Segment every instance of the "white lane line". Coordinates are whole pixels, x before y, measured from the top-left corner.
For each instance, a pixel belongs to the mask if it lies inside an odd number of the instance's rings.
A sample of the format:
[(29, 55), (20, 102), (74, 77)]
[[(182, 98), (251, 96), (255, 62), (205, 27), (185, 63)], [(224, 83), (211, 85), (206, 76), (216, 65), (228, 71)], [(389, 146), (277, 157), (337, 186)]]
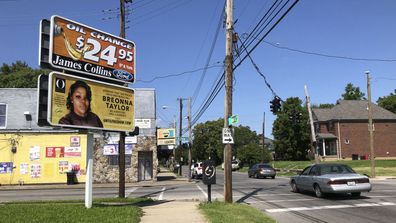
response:
[(163, 187), (161, 191), (162, 191), (159, 196), (158, 199), (159, 200), (163, 200), (164, 191), (166, 190), (166, 187)]
[(274, 200), (258, 201), (246, 201), (245, 203), (253, 204), (256, 203), (263, 203), (270, 202), (274, 203), (287, 202), (302, 201), (306, 201), (317, 200), (319, 199), (289, 199), (291, 200), (287, 199), (289, 200)]
[[(295, 196), (295, 194), (293, 193), (289, 193), (287, 194), (263, 194), (261, 195), (257, 194), (251, 196), (253, 197), (264, 197), (279, 196)], [(232, 196), (236, 198), (244, 197), (247, 195), (235, 195), (237, 196)]]
[(137, 187), (133, 187), (127, 190), (126, 191), (126, 197), (130, 197), (128, 196), (139, 188)]
[(349, 208), (364, 207), (369, 207), (388, 206), (395, 206), (396, 204), (396, 203), (388, 202), (383, 202), (379, 203), (367, 203), (348, 205), (339, 205), (325, 206), (305, 207), (286, 208), (274, 209), (267, 209), (264, 211), (271, 213), (289, 212), (292, 211), (303, 211), (314, 210), (333, 209)]
[(206, 198), (208, 197), (208, 194), (197, 184), (196, 183), (197, 188), (203, 193)]

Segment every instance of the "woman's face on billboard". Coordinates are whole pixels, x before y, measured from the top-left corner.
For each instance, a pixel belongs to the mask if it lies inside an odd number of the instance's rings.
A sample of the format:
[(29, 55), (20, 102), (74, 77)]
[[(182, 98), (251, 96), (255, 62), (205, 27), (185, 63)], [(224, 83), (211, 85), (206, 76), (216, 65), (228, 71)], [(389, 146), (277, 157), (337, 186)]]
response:
[(73, 92), (71, 100), (73, 105), (74, 113), (78, 115), (78, 116), (85, 117), (86, 115), (86, 113), (89, 107), (89, 100), (86, 98), (87, 94), (86, 89), (82, 87), (79, 87)]

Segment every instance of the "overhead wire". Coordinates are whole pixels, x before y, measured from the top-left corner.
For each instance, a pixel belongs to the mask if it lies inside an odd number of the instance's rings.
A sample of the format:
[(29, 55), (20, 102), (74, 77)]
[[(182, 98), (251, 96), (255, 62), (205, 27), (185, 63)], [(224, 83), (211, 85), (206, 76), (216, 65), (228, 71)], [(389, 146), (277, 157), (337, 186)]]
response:
[[(212, 91), (209, 96), (203, 103), (196, 114), (194, 118), (192, 123), (196, 123), (206, 110), (213, 101), (223, 87), (225, 83), (224, 82), (225, 73), (223, 70), (223, 73), (216, 83), (216, 87)], [(300, 0), (295, 0), (287, 10), (280, 16), (275, 23), (273, 23), (271, 27), (259, 40), (250, 50), (245, 49), (247, 54), (241, 60), (241, 55), (234, 59), (234, 61), (239, 58), (240, 62), (233, 66), (233, 70), (239, 67), (248, 56), (248, 54), (251, 54), (263, 40), (279, 23), (290, 11), (298, 2)], [(252, 32), (256, 32), (257, 28), (256, 27), (260, 27), (260, 30), (256, 36), (260, 35), (264, 30), (275, 18), (282, 10), (289, 1), (287, 1), (281, 8), (270, 20), (263, 28), (263, 24), (259, 25), (263, 21), (267, 21), (267, 19), (263, 19), (268, 15), (272, 15), (274, 11), (270, 12), (276, 2), (271, 7), (265, 14), (258, 24), (253, 30)], [(254, 42), (249, 42), (252, 43)], [(248, 47), (250, 46), (245, 46)]]
[(149, 80), (147, 80), (137, 79), (138, 82), (149, 83), (150, 83), (156, 80), (161, 79), (172, 77), (183, 76), (181, 75), (189, 74), (200, 71), (205, 69), (209, 69), (217, 67), (221, 67), (222, 66), (217, 64), (220, 64), (220, 61), (219, 61), (215, 63), (206, 67), (200, 68), (194, 70), (186, 71), (179, 73), (175, 74), (171, 74), (162, 76), (157, 76)]
[[(215, 46), (218, 38), (219, 32), (221, 28), (222, 23), (222, 19), (224, 16), (225, 11), (223, 10), (221, 10), (219, 21), (217, 26), (216, 30), (211, 46), (205, 65), (205, 67), (209, 67), (208, 66), (212, 57)], [(193, 98), (193, 102), (192, 107), (194, 107), (195, 101), (197, 100), (195, 100), (198, 96), (199, 93), (202, 86), (202, 84), (208, 69), (204, 69), (201, 75), (200, 79), (196, 88), (194, 91), (192, 98)], [(222, 9), (226, 8), (225, 7), (226, 2), (224, 2), (224, 5)]]

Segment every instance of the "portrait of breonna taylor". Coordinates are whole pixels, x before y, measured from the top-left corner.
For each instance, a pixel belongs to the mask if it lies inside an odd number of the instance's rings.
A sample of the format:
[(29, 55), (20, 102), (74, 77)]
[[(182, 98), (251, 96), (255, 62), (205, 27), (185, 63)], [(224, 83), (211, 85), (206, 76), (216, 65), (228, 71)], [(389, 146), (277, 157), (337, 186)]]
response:
[(79, 80), (71, 85), (67, 98), (66, 105), (69, 112), (59, 120), (59, 124), (69, 125), (84, 126), (98, 127), (103, 128), (103, 124), (99, 117), (94, 113), (91, 110), (92, 92), (90, 87), (86, 82)]

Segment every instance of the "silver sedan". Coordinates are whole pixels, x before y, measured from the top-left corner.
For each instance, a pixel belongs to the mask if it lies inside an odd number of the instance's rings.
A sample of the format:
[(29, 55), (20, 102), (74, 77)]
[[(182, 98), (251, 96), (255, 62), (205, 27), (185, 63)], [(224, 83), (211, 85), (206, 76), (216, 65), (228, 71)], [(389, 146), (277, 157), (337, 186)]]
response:
[(290, 181), (290, 185), (293, 192), (306, 191), (314, 192), (317, 197), (323, 197), (326, 193), (330, 193), (343, 194), (349, 193), (353, 196), (357, 197), (361, 195), (361, 192), (367, 192), (371, 191), (372, 187), (368, 177), (364, 175), (358, 174), (350, 167), (346, 165), (342, 164), (334, 164), (324, 163), (322, 164), (315, 164), (307, 167), (303, 170), (301, 174), (291, 177)]

